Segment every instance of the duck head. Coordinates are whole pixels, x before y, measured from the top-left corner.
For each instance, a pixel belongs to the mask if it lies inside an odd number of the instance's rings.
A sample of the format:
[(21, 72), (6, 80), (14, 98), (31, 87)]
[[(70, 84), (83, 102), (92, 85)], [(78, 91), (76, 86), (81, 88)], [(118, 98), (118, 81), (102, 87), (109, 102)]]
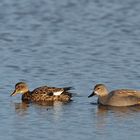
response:
[(100, 96), (106, 96), (108, 94), (108, 90), (104, 84), (97, 84), (94, 88), (93, 92), (87, 97), (89, 98), (95, 95)]
[(20, 82), (15, 85), (15, 89), (11, 95), (9, 96), (13, 96), (17, 94), (23, 94), (29, 91), (29, 89), (26, 83), (24, 82)]

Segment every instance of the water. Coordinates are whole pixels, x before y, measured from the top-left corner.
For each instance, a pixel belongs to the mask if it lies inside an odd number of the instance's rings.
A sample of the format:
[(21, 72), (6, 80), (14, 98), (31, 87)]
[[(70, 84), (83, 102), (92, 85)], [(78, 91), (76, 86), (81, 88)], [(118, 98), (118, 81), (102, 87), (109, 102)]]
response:
[[(103, 83), (107, 85), (110, 90), (121, 88), (127, 88), (140, 89), (140, 13), (140, 2), (137, 0), (127, 0), (123, 1), (119, 0), (108, 0), (104, 1), (98, 0), (63, 0), (59, 1), (45, 0), (1, 0), (0, 5), (0, 75), (0, 88), (0, 125), (0, 139), (9, 140), (34, 140), (43, 139), (56, 140), (60, 139), (75, 140), (79, 139), (84, 140), (98, 139), (102, 140), (106, 139), (110, 140), (139, 139), (140, 117), (140, 111), (139, 107), (119, 108), (106, 108), (98, 107), (96, 103), (97, 98), (88, 99), (87, 97), (92, 91), (93, 86), (98, 83)], [(72, 86), (76, 89), (72, 91), (77, 94), (73, 98), (73, 102), (64, 105), (59, 103), (54, 104), (54, 106), (43, 106), (35, 104), (26, 105), (21, 102), (21, 96), (9, 97), (14, 88), (14, 86), (18, 81), (23, 81), (27, 82), (31, 90), (41, 85), (45, 85), (61, 87), (66, 86)]]

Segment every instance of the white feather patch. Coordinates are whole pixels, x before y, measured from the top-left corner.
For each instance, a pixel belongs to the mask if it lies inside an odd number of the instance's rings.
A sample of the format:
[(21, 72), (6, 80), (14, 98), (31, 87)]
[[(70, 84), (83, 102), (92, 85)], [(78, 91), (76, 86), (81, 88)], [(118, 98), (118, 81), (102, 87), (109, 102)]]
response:
[(61, 94), (63, 91), (56, 91), (58, 92), (53, 92), (53, 95), (57, 95), (57, 96)]
[(98, 95), (100, 94), (96, 91), (93, 92), (97, 95)]

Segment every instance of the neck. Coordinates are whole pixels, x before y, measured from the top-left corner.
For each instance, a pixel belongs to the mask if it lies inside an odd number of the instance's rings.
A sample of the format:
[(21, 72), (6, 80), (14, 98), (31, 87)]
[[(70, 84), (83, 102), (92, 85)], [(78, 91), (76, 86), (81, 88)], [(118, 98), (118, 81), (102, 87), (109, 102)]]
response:
[(108, 100), (108, 90), (106, 88), (102, 93), (101, 95), (100, 93), (99, 99), (98, 97), (99, 103), (100, 103), (104, 105), (106, 105), (106, 104)]
[(31, 96), (30, 92), (31, 93), (32, 92), (29, 91), (25, 92), (22, 96), (22, 100), (25, 101), (26, 100), (30, 100)]
[(105, 105), (106, 105), (106, 104), (108, 100), (108, 96), (106, 95), (102, 96), (98, 96), (100, 97), (98, 99), (100, 104)]

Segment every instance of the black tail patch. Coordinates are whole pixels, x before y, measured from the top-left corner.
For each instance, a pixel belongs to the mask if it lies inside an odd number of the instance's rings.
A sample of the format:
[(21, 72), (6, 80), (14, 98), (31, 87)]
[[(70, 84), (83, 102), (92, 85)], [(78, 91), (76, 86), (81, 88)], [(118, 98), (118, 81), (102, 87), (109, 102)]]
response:
[(67, 96), (72, 97), (72, 93), (68, 92), (64, 92), (61, 94), (65, 95), (69, 95)]
[(63, 87), (64, 91), (72, 90), (74, 88), (72, 87), (64, 87), (64, 89)]

